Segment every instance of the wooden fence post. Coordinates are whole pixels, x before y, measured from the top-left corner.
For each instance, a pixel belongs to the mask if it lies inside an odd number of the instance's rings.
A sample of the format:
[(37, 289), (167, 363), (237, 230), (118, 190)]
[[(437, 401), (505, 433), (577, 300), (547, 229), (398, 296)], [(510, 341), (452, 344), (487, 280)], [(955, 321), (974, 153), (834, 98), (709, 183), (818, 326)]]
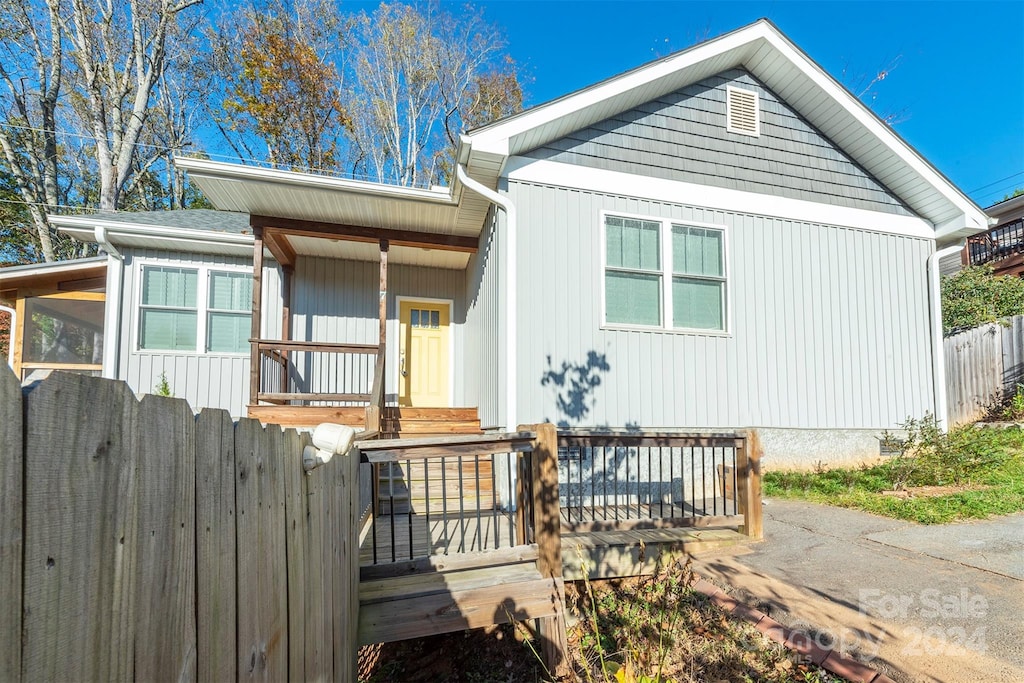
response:
[(533, 522), (535, 541), (538, 547), (538, 569), (542, 577), (552, 581), (554, 598), (557, 602), (555, 616), (538, 619), (538, 633), (540, 637), (543, 658), (550, 674), (557, 677), (565, 675), (568, 669), (566, 657), (567, 643), (564, 607), (564, 590), (560, 530), (560, 511), (557, 456), (558, 441), (556, 426), (546, 423), (537, 425), (519, 427), (519, 431), (535, 431), (537, 435), (532, 456), (533, 500)]
[(762, 447), (758, 432), (753, 429), (747, 429), (744, 445), (737, 450), (737, 467), (742, 480), (739, 487), (741, 512), (745, 518), (741, 531), (753, 540), (759, 540), (763, 538), (761, 475), (761, 461)]
[(22, 616), (22, 572), (23, 550), (22, 508), (23, 462), (23, 421), (21, 388), (17, 376), (4, 365), (0, 370), (0, 680), (16, 682), (21, 680)]

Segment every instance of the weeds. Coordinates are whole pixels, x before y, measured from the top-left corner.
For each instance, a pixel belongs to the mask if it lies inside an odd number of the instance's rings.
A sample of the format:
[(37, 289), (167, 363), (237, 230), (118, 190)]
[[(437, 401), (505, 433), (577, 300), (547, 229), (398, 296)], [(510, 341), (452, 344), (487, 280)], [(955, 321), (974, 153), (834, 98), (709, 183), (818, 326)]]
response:
[(168, 397), (173, 397), (173, 394), (166, 376), (166, 372), (162, 372), (159, 376), (159, 380), (154, 389), (154, 394), (159, 396)]

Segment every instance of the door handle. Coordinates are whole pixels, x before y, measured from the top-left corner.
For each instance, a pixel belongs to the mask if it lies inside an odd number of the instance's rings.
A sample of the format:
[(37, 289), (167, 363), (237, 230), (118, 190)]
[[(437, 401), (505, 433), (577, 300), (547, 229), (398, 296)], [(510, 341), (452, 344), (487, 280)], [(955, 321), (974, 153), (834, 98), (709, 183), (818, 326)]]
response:
[(406, 369), (406, 358), (404, 350), (400, 354), (400, 372), (403, 377), (407, 377), (408, 373)]

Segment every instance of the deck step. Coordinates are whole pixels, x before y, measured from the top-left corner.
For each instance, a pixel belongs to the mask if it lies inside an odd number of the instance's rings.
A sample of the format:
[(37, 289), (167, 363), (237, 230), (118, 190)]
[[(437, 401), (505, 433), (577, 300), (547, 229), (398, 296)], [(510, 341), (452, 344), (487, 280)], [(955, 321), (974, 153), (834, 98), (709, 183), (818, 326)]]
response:
[(477, 408), (421, 408), (390, 406), (382, 410), (382, 432), (395, 438), (412, 437), (437, 436), (456, 434), (481, 434), (482, 432)]
[(516, 565), (504, 565), (450, 572), (422, 574), (360, 582), (359, 641), (361, 645), (416, 638), (437, 634), (555, 615), (563, 591), (561, 579), (543, 579), (533, 562)]
[(664, 553), (692, 553), (746, 543), (750, 539), (736, 530), (726, 528), (714, 529), (689, 527), (619, 531), (610, 531), (561, 534), (564, 580), (600, 579), (652, 574)]

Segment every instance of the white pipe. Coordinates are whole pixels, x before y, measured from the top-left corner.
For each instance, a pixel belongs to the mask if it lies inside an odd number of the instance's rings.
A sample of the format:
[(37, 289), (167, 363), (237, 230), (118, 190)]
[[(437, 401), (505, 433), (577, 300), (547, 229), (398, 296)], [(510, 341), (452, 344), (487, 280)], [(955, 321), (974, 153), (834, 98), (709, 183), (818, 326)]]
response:
[(7, 312), (10, 316), (10, 323), (8, 343), (8, 365), (13, 371), (14, 367), (14, 358), (15, 336), (17, 328), (17, 314), (15, 309), (0, 304), (0, 311)]
[(942, 258), (961, 252), (967, 240), (961, 240), (960, 242), (936, 251), (928, 257), (928, 266), (930, 301), (934, 396), (934, 406), (936, 422), (940, 430), (946, 431), (948, 427), (948, 418), (942, 314), (941, 305), (940, 262)]
[(517, 365), (516, 358), (517, 341), (516, 336), (516, 275), (517, 261), (516, 228), (517, 222), (515, 205), (510, 199), (485, 186), (468, 175), (462, 163), (456, 165), (457, 178), (467, 187), (504, 210), (506, 215), (505, 248), (507, 253), (504, 260), (506, 268), (505, 289), (506, 388), (506, 430), (511, 431), (517, 428), (516, 413), (516, 369)]
[(102, 226), (96, 226), (94, 232), (96, 241), (107, 254), (107, 273), (105, 293), (103, 369), (102, 374), (104, 378), (116, 379), (118, 374), (118, 360), (120, 344), (121, 320), (121, 295), (124, 265), (123, 256), (109, 240), (106, 229)]

